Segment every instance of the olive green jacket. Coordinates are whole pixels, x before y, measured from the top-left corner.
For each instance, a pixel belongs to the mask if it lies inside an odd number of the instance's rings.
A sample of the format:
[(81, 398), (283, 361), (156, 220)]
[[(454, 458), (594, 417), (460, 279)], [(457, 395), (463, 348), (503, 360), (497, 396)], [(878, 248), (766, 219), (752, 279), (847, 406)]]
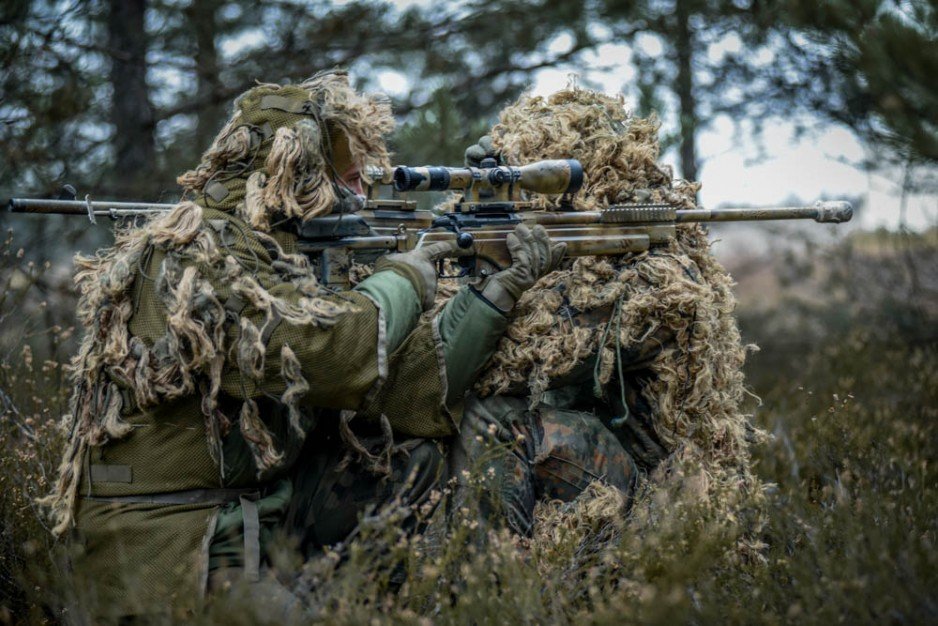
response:
[[(256, 576), (261, 546), (281, 521), (292, 491), (287, 474), (302, 448), (303, 435), (316, 436), (316, 421), (337, 419), (339, 410), (358, 411), (364, 418), (385, 416), (397, 434), (436, 438), (454, 433), (460, 417), (462, 396), (505, 328), (504, 316), (469, 290), (462, 291), (434, 320), (420, 323), (421, 283), (411, 277), (406, 267), (393, 266), (376, 274), (352, 291), (325, 296), (325, 300), (355, 307), (331, 325), (280, 323), (266, 326), (261, 340), (265, 345), (264, 376), (249, 380), (235, 366), (241, 317), (261, 325), (261, 313), (233, 299), (223, 276), (209, 277), (216, 295), (231, 315), (219, 410), (237, 420), (237, 408), (246, 398), (257, 402), (263, 420), (283, 457), (269, 472), (259, 473), (250, 445), (236, 425), (222, 438), (222, 455), (216, 462), (206, 444), (206, 422), (201, 409), (201, 393), (146, 408), (127, 403), (123, 418), (134, 427), (128, 436), (91, 448), (83, 463), (72, 564), (76, 582), (89, 609), (97, 616), (116, 617), (182, 606), (205, 590), (210, 565), (244, 566), (249, 576)], [(227, 213), (205, 209), (204, 221), (236, 261), (251, 268), (255, 278), (270, 293), (291, 302), (307, 297), (272, 271), (277, 256), (244, 223)], [(137, 270), (130, 333), (151, 345), (164, 332), (167, 314), (153, 286), (164, 256), (156, 249)], [(279, 357), (285, 345), (295, 353), (308, 387), (303, 397), (303, 434), (296, 433), (279, 398), (286, 390)], [(296, 253), (296, 237), (280, 231), (275, 236), (284, 254)], [(244, 547), (231, 563), (222, 558), (244, 536)]]

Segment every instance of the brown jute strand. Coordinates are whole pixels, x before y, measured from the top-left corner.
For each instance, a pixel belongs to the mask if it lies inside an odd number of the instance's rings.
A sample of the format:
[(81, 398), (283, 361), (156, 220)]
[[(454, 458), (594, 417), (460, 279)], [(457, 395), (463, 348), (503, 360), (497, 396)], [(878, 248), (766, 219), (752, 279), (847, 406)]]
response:
[[(184, 173), (176, 179), (188, 197), (198, 197), (210, 182), (218, 182), (229, 188), (245, 188), (245, 199), (224, 208), (231, 209), (256, 230), (268, 232), (272, 221), (288, 217), (306, 219), (329, 213), (335, 200), (334, 178), (343, 172), (334, 172), (328, 159), (332, 138), (339, 132), (347, 138), (352, 159), (363, 167), (363, 176), (367, 179), (368, 166), (390, 168), (390, 155), (384, 139), (395, 126), (388, 98), (379, 94), (359, 94), (352, 88), (344, 72), (321, 73), (296, 85), (261, 84), (239, 97), (233, 114), (194, 169)], [(242, 104), (256, 101), (249, 98), (251, 94), (281, 96), (304, 99), (313, 104), (309, 114), (285, 112), (262, 112), (272, 135), (262, 139), (258, 110), (239, 109)]]
[(186, 190), (199, 190), (220, 171), (231, 164), (248, 158), (251, 148), (251, 137), (250, 128), (244, 125), (240, 111), (236, 111), (218, 134), (209, 148), (203, 155), (200, 164), (194, 169), (186, 172), (177, 178), (177, 183)]
[[(90, 257), (76, 256), (76, 284), (80, 294), (77, 314), (86, 331), (69, 369), (74, 391), (62, 426), (67, 435), (67, 446), (52, 493), (40, 501), (49, 508), (56, 535), (65, 532), (72, 523), (82, 459), (87, 449), (126, 436), (132, 427), (121, 419), (122, 399), (118, 386), (133, 390), (135, 403), (142, 409), (200, 392), (209, 453), (218, 461), (220, 439), (237, 419), (260, 473), (276, 467), (283, 457), (251, 399), (245, 401), (238, 415), (224, 415), (218, 404), (225, 354), (237, 354), (235, 366), (246, 381), (262, 376), (266, 348), (261, 340), (263, 330), (277, 318), (296, 324), (330, 325), (353, 306), (322, 299), (322, 292), (311, 272), (307, 258), (278, 252), (273, 268), (280, 282), (293, 284), (304, 296), (296, 302), (284, 300), (269, 291), (219, 243), (218, 234), (203, 217), (203, 207), (184, 201), (167, 213), (151, 218), (142, 225), (118, 231), (114, 245)], [(134, 288), (137, 280), (154, 280), (153, 288), (166, 312), (165, 334), (150, 346), (130, 334), (128, 325), (134, 310)], [(263, 315), (260, 327), (244, 318), (236, 345), (230, 345), (224, 308), (208, 277), (221, 278), (230, 291)], [(281, 355), (281, 370), (286, 390), (281, 398), (289, 411), (291, 426), (299, 430), (299, 404), (308, 387), (293, 353), (285, 348)], [(164, 260), (140, 275), (149, 251), (162, 251)], [(267, 245), (279, 250), (276, 240), (257, 231)]]
[[(679, 225), (675, 242), (642, 254), (611, 258), (589, 257), (565, 261), (562, 268), (542, 278), (515, 306), (507, 332), (479, 378), (476, 389), (482, 396), (529, 388), (533, 404), (550, 385), (593, 354), (600, 353), (599, 382), (605, 386), (615, 374), (616, 346), (622, 353), (662, 331), (675, 338), (650, 363), (651, 376), (640, 392), (652, 408), (651, 427), (670, 455), (647, 480), (632, 510), (629, 532), (642, 537), (643, 527), (659, 521), (670, 503), (692, 502), (728, 519), (749, 519), (747, 528), (740, 534), (738, 557), (760, 559), (762, 514), (743, 516), (737, 510), (745, 498), (758, 503), (763, 497), (763, 484), (752, 474), (749, 445), (765, 436), (741, 409), (747, 394), (742, 369), (746, 354), (733, 312), (736, 304), (730, 276), (711, 254), (705, 230), (698, 225)], [(669, 167), (659, 164), (658, 120), (634, 117), (625, 109), (623, 99), (585, 89), (569, 88), (547, 97), (524, 97), (504, 110), (491, 132), (494, 144), (510, 164), (523, 164), (543, 159), (576, 158), (584, 165), (585, 183), (575, 202), (576, 210), (593, 210), (625, 202), (667, 202), (682, 208), (694, 206), (699, 183), (675, 180)], [(579, 325), (572, 324), (571, 312), (618, 311), (619, 319)], [(557, 197), (534, 197), (537, 209), (555, 208)]]
[[(277, 130), (270, 153), (266, 161), (266, 170), (276, 173), (269, 177), (263, 189), (263, 202), (269, 212), (280, 211), (284, 216), (306, 219), (329, 213), (335, 200), (335, 193), (318, 150), (313, 152), (318, 158), (310, 158), (312, 133), (304, 129), (306, 122), (300, 122), (292, 128), (281, 128)], [(315, 140), (319, 141), (317, 134)]]

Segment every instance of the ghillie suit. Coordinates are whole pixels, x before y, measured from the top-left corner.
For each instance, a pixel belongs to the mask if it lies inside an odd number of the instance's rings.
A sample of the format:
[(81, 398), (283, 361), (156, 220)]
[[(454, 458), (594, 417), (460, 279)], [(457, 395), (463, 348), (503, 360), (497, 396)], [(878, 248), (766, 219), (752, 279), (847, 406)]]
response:
[[(234, 569), (255, 582), (259, 577), (264, 545), (287, 517), (300, 518), (320, 501), (295, 497), (291, 473), (314, 471), (318, 453), (348, 444), (357, 461), (385, 476), (402, 471), (393, 458), (393, 434), (428, 438), (450, 434), (459, 415), (458, 403), (472, 372), (488, 358), (506, 321), (466, 290), (432, 321), (417, 323), (430, 287), (407, 262), (389, 260), (354, 291), (333, 294), (319, 286), (289, 227), (293, 223), (331, 211), (343, 201), (337, 173), (352, 163), (388, 165), (383, 136), (394, 125), (385, 100), (356, 94), (343, 73), (330, 72), (296, 85), (260, 85), (236, 100), (234, 114), (195, 169), (179, 177), (187, 198), (166, 214), (117, 233), (115, 245), (90, 258), (76, 258), (80, 320), (87, 330), (71, 367), (74, 390), (69, 414), (62, 420), (69, 439), (53, 493), (46, 499), (58, 535), (73, 530), (75, 581), (89, 584), (99, 616), (119, 617), (187, 603), (205, 589), (210, 573)], [(382, 438), (377, 449), (362, 445), (349, 424), (353, 410)], [(440, 455), (417, 454), (403, 465), (435, 478)], [(465, 330), (481, 340), (454, 352), (455, 339)], [(343, 466), (322, 468), (332, 483)], [(341, 517), (355, 522), (357, 509)], [(428, 494), (410, 489), (417, 501)]]
[[(542, 475), (553, 457), (566, 457), (579, 438), (595, 439), (596, 422), (601, 421), (616, 437), (642, 473), (624, 533), (646, 534), (682, 502), (707, 509), (716, 519), (740, 520), (740, 508), (763, 499), (763, 487), (750, 471), (749, 443), (763, 436), (740, 410), (746, 393), (741, 369), (746, 355), (733, 314), (735, 304), (731, 278), (710, 253), (705, 231), (698, 225), (679, 225), (677, 239), (666, 247), (619, 258), (586, 257), (572, 261), (542, 279), (518, 301), (506, 333), (475, 387), (477, 397), (470, 401), (463, 424), (462, 446), (470, 459), (493, 442), (510, 448), (513, 476), (499, 493), (510, 524), (521, 533), (532, 532), (534, 499), (552, 497), (550, 483)], [(691, 208), (698, 184), (673, 180), (669, 169), (658, 165), (657, 121), (629, 116), (621, 100), (574, 87), (545, 98), (526, 98), (505, 110), (491, 133), (493, 146), (510, 165), (543, 159), (576, 158), (583, 163), (586, 181), (574, 208), (592, 210), (626, 202), (665, 202)], [(603, 478), (631, 497), (633, 484), (612, 478), (615, 463), (595, 452), (580, 461), (577, 476), (563, 475), (558, 480), (581, 491), (591, 478)], [(759, 512), (740, 527), (738, 553), (758, 558)], [(604, 444), (604, 455), (621, 456), (614, 444)], [(539, 198), (541, 208), (551, 208), (552, 198)], [(576, 458), (566, 458), (567, 467), (577, 467)], [(501, 430), (487, 426), (494, 422), (509, 427)]]

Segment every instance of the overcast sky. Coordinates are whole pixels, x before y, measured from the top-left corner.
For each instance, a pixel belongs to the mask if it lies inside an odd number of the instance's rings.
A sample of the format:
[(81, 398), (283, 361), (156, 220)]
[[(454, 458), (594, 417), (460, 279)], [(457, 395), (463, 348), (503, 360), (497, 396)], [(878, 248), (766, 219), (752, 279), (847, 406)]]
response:
[[(780, 119), (767, 125), (762, 136), (763, 157), (752, 135), (735, 132), (733, 121), (723, 117), (698, 135), (698, 150), (700, 161), (701, 201), (704, 206), (715, 207), (725, 203), (763, 205), (783, 204), (796, 197), (807, 203), (822, 198), (863, 196), (867, 203), (859, 217), (862, 227), (898, 226), (902, 172), (898, 170), (870, 173), (855, 165), (866, 157), (863, 146), (848, 129), (831, 126), (815, 134), (795, 138), (795, 125)], [(907, 200), (907, 222), (910, 227), (919, 229), (938, 224), (938, 196), (910, 196)], [(624, 65), (618, 70), (586, 73), (587, 77), (601, 84), (607, 93), (618, 93), (630, 77), (632, 67)], [(569, 79), (569, 71), (545, 70), (537, 76), (533, 86), (533, 93), (546, 95), (564, 87)], [(671, 149), (662, 159), (678, 171), (676, 151)], [(602, 60), (604, 65), (612, 62), (611, 49), (605, 49)]]
[[(727, 203), (739, 205), (781, 205), (797, 198), (809, 203), (821, 198), (862, 198), (867, 201), (858, 216), (858, 225), (868, 229), (883, 226), (894, 228), (899, 225), (902, 172), (898, 170), (869, 173), (854, 165), (869, 157), (863, 146), (848, 129), (830, 126), (811, 135), (795, 138), (795, 124), (781, 119), (765, 126), (762, 141), (762, 150), (750, 134), (736, 132), (731, 119), (716, 119), (712, 127), (698, 134), (699, 176), (703, 185), (700, 198), (705, 207), (715, 207)], [(605, 45), (586, 58), (590, 66), (608, 68), (582, 72), (581, 78), (598, 85), (609, 94), (628, 93), (626, 87), (635, 77), (628, 47), (619, 45)], [(910, 196), (906, 198), (906, 220), (909, 227), (920, 230), (938, 224), (938, 196)], [(567, 85), (571, 75), (570, 69), (545, 69), (536, 74), (531, 87), (533, 94), (547, 95)], [(387, 74), (380, 79), (381, 86), (390, 93), (400, 92), (405, 86), (403, 76)], [(560, 52), (570, 43), (561, 36), (552, 42), (550, 48)], [(393, 3), (403, 8), (414, 4), (426, 5), (430, 0), (398, 0)], [(676, 152), (671, 149), (662, 160), (678, 169)], [(740, 44), (730, 36), (722, 44), (727, 51)], [(659, 45), (650, 37), (639, 44), (652, 47)], [(710, 50), (709, 54), (720, 54), (724, 51), (718, 47)]]

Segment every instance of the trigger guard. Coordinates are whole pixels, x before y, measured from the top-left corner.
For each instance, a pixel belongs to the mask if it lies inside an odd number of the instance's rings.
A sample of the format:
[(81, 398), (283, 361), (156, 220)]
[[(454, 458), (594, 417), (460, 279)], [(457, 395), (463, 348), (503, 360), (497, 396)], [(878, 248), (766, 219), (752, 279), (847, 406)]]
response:
[(437, 262), (437, 278), (450, 279), (457, 278), (463, 278), (467, 276), (471, 276), (475, 266), (475, 257), (460, 257), (456, 259), (460, 269), (459, 274), (451, 275), (446, 273), (445, 259), (442, 259)]

